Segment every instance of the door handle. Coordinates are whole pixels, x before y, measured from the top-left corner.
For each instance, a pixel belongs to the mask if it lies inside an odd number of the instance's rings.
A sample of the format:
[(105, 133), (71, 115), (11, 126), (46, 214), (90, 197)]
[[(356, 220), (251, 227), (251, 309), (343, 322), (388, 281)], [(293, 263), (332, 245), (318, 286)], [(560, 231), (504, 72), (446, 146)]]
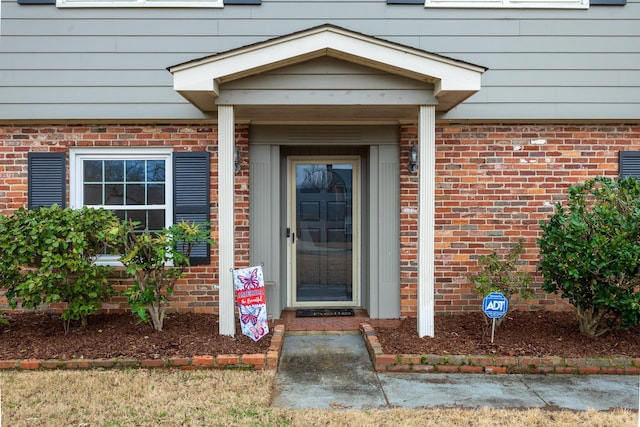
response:
[(292, 237), (292, 243), (295, 243), (295, 232), (293, 233), (291, 232), (291, 228), (287, 227), (286, 230), (286, 238)]

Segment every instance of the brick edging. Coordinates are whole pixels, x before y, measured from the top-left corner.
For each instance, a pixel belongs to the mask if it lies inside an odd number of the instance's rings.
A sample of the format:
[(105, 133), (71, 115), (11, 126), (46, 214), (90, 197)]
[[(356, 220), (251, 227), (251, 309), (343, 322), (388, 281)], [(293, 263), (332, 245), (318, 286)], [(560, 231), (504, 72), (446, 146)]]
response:
[(503, 356), (471, 355), (450, 355), (446, 356), (429, 354), (407, 355), (385, 354), (373, 328), (368, 323), (363, 323), (359, 326), (375, 370), (379, 372), (413, 372), (436, 373), (470, 373), (503, 374), (513, 373), (526, 374), (611, 374), (636, 375), (640, 374), (640, 358), (625, 357), (595, 358), (534, 357), (526, 356), (515, 357)]
[(285, 331), (284, 325), (275, 325), (270, 345), (266, 353), (246, 354), (233, 354), (212, 356), (174, 357), (162, 359), (144, 359), (126, 358), (104, 359), (80, 359), (64, 360), (60, 359), (46, 360), (36, 359), (14, 360), (0, 360), (0, 370), (35, 370), (40, 369), (44, 370), (63, 369), (111, 369), (134, 368), (152, 369), (169, 368), (188, 370), (207, 369), (273, 370), (277, 368)]

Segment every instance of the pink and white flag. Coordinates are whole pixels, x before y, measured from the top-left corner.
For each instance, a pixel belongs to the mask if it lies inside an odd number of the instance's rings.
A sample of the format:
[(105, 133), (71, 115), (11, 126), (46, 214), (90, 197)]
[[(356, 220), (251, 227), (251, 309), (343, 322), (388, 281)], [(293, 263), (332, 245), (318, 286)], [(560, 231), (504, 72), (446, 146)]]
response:
[(239, 312), (241, 329), (243, 333), (251, 338), (256, 342), (265, 335), (269, 333), (267, 318), (266, 299), (262, 266), (256, 266), (243, 269), (233, 270), (234, 286)]

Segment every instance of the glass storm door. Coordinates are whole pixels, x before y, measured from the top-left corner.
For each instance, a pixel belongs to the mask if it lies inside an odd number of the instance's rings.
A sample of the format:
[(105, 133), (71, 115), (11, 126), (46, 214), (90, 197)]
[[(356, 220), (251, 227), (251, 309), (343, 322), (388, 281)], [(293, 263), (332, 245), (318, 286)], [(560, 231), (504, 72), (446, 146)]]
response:
[(359, 192), (358, 159), (332, 158), (306, 158), (302, 159), (290, 159), (291, 188), (290, 193), (290, 215), (291, 227), (288, 232), (291, 244), (290, 248), (291, 275), (290, 288), (293, 306), (353, 306), (358, 304), (358, 274), (359, 232), (358, 204)]

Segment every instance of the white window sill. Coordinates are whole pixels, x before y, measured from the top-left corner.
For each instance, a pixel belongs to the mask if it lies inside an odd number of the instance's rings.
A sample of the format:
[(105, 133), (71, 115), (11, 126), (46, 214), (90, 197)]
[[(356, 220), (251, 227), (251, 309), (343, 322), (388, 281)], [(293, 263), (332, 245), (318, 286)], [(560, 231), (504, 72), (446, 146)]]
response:
[(464, 8), (471, 9), (476, 8), (513, 9), (524, 8), (547, 9), (589, 9), (589, 0), (558, 0), (536, 1), (502, 0), (493, 1), (489, 0), (425, 0), (425, 8)]
[(223, 0), (204, 0), (200, 1), (194, 0), (187, 0), (183, 1), (179, 0), (166, 1), (162, 0), (90, 0), (56, 0), (56, 7), (61, 8), (151, 8), (224, 8)]
[(123, 267), (125, 266), (119, 261), (120, 256), (118, 255), (100, 255), (94, 260), (94, 265), (102, 266)]

